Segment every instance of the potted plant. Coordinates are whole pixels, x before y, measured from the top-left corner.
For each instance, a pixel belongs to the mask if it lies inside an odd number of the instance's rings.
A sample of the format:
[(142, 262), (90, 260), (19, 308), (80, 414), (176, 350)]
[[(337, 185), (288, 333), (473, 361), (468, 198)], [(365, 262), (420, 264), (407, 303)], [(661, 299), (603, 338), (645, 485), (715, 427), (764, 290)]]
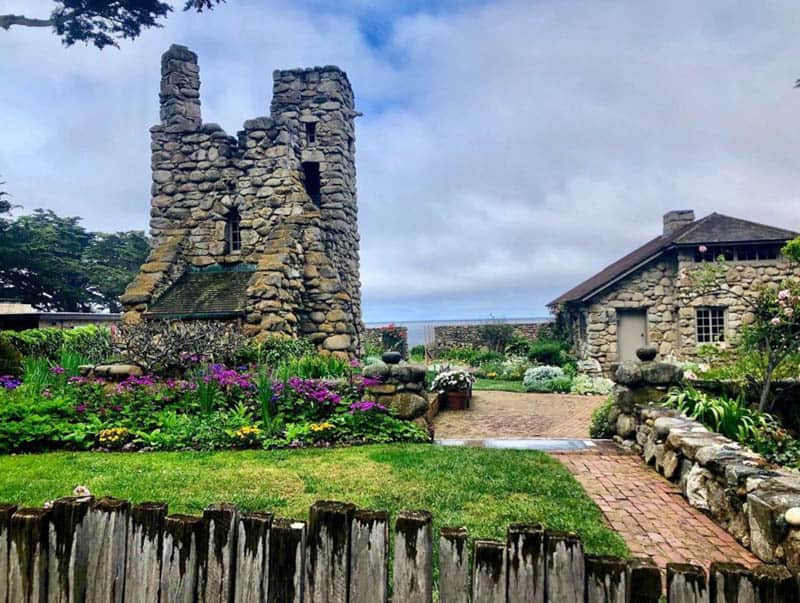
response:
[(466, 370), (462, 369), (452, 369), (439, 373), (434, 379), (431, 386), (431, 390), (439, 393), (440, 401), (443, 407), (452, 410), (463, 410), (467, 408), (471, 397), (471, 391), (474, 378), (472, 374)]

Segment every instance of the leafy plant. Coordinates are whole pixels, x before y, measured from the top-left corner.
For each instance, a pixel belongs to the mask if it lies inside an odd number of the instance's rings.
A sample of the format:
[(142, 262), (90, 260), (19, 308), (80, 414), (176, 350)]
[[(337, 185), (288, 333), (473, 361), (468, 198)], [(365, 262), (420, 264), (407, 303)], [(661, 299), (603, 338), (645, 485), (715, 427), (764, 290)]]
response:
[(22, 372), (22, 355), (12, 343), (4, 337), (0, 336), (0, 376), (19, 376)]
[(609, 397), (599, 406), (592, 411), (589, 429), (589, 433), (592, 438), (609, 438), (614, 435), (614, 430), (609, 420), (610, 411), (615, 406), (615, 398)]
[(528, 369), (525, 373), (523, 380), (523, 384), (528, 392), (568, 392), (572, 384), (572, 379), (561, 367), (555, 366), (539, 366)]
[(479, 326), (479, 333), (484, 343), (492, 350), (497, 352), (501, 352), (505, 351), (507, 345), (513, 341), (514, 337), (514, 327), (510, 324), (498, 322), (493, 322)]
[(256, 342), (247, 342), (239, 351), (237, 355), (237, 363), (265, 365), (269, 367), (276, 367), (281, 363), (290, 360), (313, 354), (315, 350), (313, 343), (309, 339), (271, 336), (262, 341)]
[(586, 395), (595, 394), (606, 395), (610, 393), (613, 388), (614, 384), (610, 379), (599, 377), (591, 377), (587, 375), (577, 375), (572, 381), (570, 393), (580, 395)]
[(530, 344), (528, 351), (528, 358), (532, 361), (546, 365), (561, 366), (570, 359), (567, 353), (568, 345), (560, 341), (540, 339)]

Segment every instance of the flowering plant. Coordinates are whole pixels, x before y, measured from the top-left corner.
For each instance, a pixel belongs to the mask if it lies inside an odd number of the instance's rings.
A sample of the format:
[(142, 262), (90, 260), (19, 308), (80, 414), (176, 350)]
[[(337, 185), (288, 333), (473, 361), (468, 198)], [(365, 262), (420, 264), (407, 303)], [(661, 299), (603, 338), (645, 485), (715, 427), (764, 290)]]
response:
[(463, 369), (453, 369), (439, 373), (433, 380), (431, 387), (431, 391), (437, 391), (441, 393), (453, 391), (465, 391), (469, 390), (475, 380), (474, 376), (469, 372)]

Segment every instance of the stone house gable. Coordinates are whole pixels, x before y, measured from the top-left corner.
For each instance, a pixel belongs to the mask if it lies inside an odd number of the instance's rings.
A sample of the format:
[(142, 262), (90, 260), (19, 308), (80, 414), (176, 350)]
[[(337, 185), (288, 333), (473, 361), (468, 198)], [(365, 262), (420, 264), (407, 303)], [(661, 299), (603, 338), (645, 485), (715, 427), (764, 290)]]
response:
[(247, 120), (234, 138), (215, 124), (201, 122), (198, 57), (186, 47), (173, 45), (161, 58), (160, 124), (151, 128), (152, 148), (151, 255), (122, 297), (125, 322), (178, 318), (188, 320), (224, 319), (237, 321), (246, 334), (258, 337), (274, 334), (308, 337), (322, 349), (348, 356), (357, 353), (363, 329), (361, 316), (354, 146), (354, 97), (346, 73), (333, 66), (274, 71), (270, 115)]
[(683, 272), (695, 269), (699, 262), (710, 261), (722, 254), (729, 266), (727, 287), (738, 293), (745, 293), (767, 283), (778, 283), (797, 271), (779, 253), (780, 247), (797, 233), (715, 213), (696, 221), (691, 209), (666, 213), (663, 233), (554, 300), (549, 305), (560, 317), (569, 330), (575, 351), (580, 358), (594, 363), (607, 372), (613, 363), (632, 358), (636, 347), (645, 343), (657, 347), (661, 356), (690, 359), (696, 356), (698, 346), (708, 343), (725, 346), (733, 340), (739, 327), (753, 319), (745, 305), (733, 295), (696, 296), (681, 276)]

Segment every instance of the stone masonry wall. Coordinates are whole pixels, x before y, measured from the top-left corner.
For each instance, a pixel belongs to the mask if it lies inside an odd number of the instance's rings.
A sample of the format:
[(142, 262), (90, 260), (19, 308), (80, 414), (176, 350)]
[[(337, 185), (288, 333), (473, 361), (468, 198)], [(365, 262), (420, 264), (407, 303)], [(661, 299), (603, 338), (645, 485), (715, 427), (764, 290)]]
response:
[[(663, 257), (622, 280), (594, 298), (585, 306), (566, 309), (567, 317), (575, 337), (575, 350), (582, 359), (597, 360), (607, 372), (613, 363), (618, 362), (617, 335), (618, 310), (627, 309), (646, 309), (648, 345), (655, 346), (663, 358), (673, 357), (683, 359), (696, 359), (697, 346), (695, 311), (699, 306), (721, 307), (726, 309), (725, 346), (733, 341), (739, 328), (753, 319), (745, 304), (735, 296), (719, 293), (712, 296), (697, 297), (689, 282), (680, 274), (698, 269), (703, 264), (694, 263), (694, 250), (682, 250)], [(791, 274), (800, 275), (800, 268), (793, 269), (785, 259), (729, 262), (725, 287), (738, 294), (755, 291), (762, 285), (779, 283)], [(580, 312), (584, 313), (585, 329), (580, 326)]]
[(616, 369), (614, 375), (616, 385), (613, 394), (614, 403), (609, 414), (609, 425), (619, 443), (641, 455), (644, 461), (669, 480), (679, 484), (684, 495), (690, 504), (705, 512), (764, 562), (785, 564), (792, 572), (800, 569), (800, 480), (796, 472), (769, 465), (765, 460), (745, 447), (719, 434), (711, 432), (701, 424), (659, 404), (670, 387), (680, 383), (682, 374), (677, 366), (665, 363), (649, 362), (625, 362)]
[[(308, 337), (324, 350), (356, 354), (363, 331), (361, 319), (354, 150), (354, 99), (347, 75), (336, 67), (275, 71), (271, 115), (247, 120), (236, 138), (227, 134), (217, 124), (201, 122), (197, 56), (185, 47), (173, 46), (162, 57), (161, 123), (151, 128), (152, 154), (151, 255), (122, 298), (127, 323), (141, 320), (149, 304), (174, 283), (184, 271), (215, 265), (243, 265), (252, 267), (244, 329), (249, 336), (276, 334)], [(225, 220), (234, 209), (241, 217), (241, 250), (229, 251), (225, 243)], [(319, 195), (312, 199), (306, 169), (310, 163), (318, 167), (321, 185)], [(308, 133), (306, 124), (315, 124), (313, 139)]]
[[(480, 347), (486, 345), (480, 330), (485, 324), (474, 324), (470, 325), (443, 325), (434, 327), (434, 349), (439, 351), (459, 347)], [(532, 340), (536, 338), (539, 333), (549, 322), (529, 323), (511, 324), (513, 331), (516, 336)]]

